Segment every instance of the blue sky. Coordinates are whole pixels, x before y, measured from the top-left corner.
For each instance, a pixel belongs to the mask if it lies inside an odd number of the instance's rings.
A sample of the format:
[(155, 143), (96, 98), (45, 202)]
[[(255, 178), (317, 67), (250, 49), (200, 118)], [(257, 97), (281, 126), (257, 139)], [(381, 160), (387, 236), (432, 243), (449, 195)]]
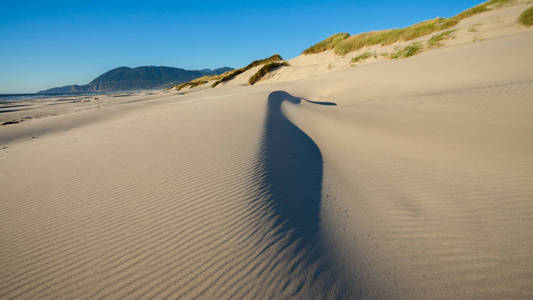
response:
[(346, 1), (322, 1), (306, 0), (236, 1), (232, 0), (206, 1), (100, 1), (96, 0), (76, 1), (44, 1), (2, 0), (0, 4), (0, 93), (14, 93), (35, 92), (42, 89), (70, 84), (85, 84), (102, 73), (118, 66), (162, 65), (192, 69), (214, 68), (223, 66), (240, 67), (255, 59), (278, 53), (285, 58), (295, 57), (304, 49), (334, 33), (341, 32), (354, 33), (405, 26), (427, 19), (452, 16), (481, 2), (472, 0), (425, 1), (418, 0)]

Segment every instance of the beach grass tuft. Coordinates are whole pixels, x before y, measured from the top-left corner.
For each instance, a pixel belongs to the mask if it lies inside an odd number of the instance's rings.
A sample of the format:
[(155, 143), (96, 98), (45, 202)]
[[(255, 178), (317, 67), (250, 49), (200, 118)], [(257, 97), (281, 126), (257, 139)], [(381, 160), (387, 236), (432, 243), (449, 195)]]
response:
[(533, 6), (521, 13), (518, 20), (519, 23), (525, 26), (532, 26), (533, 24)]
[(351, 61), (351, 63), (355, 63), (366, 60), (367, 59), (373, 56), (377, 56), (376, 55), (370, 52), (366, 52), (364, 53), (352, 58)]

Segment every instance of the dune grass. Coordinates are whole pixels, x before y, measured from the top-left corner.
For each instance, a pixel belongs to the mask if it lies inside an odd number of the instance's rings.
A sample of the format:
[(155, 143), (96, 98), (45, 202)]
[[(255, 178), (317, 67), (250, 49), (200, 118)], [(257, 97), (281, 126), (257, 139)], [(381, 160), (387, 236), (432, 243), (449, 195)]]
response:
[(462, 20), (472, 16), (515, 1), (517, 0), (490, 0), (469, 9), (451, 18), (438, 18), (421, 22), (405, 28), (394, 29), (370, 32), (363, 33), (351, 36), (345, 33), (334, 35), (323, 41), (305, 50), (302, 54), (311, 54), (333, 49), (337, 55), (343, 56), (351, 52), (356, 51), (362, 48), (377, 45), (385, 46), (400, 42), (408, 41), (434, 33), (448, 29), (456, 25)]
[(179, 91), (187, 87), (193, 88), (207, 83), (210, 81), (215, 80), (221, 77), (222, 74), (218, 75), (206, 75), (187, 82), (176, 85), (175, 88)]
[(350, 52), (358, 50), (364, 47), (377, 45), (386, 46), (393, 44), (397, 42), (408, 41), (440, 31), (456, 25), (458, 21), (448, 19), (436, 18), (437, 19), (422, 22), (403, 29), (396, 29), (364, 33), (352, 36), (338, 43), (334, 49), (336, 54), (340, 55), (344, 55)]
[(440, 33), (433, 36), (428, 40), (427, 45), (430, 48), (434, 48), (443, 46), (442, 40), (443, 41), (449, 39), (453, 37), (453, 33), (457, 30), (449, 30)]
[(254, 75), (249, 78), (249, 84), (252, 85), (261, 80), (265, 75), (278, 68), (282, 66), (289, 66), (289, 63), (284, 61), (276, 61), (268, 63), (267, 63), (262, 66)]
[(323, 52), (327, 50), (334, 49), (337, 44), (341, 41), (351, 36), (347, 33), (337, 33), (314, 45), (307, 49), (303, 51), (303, 54), (314, 54)]
[(351, 61), (351, 63), (355, 63), (366, 60), (367, 59), (373, 56), (375, 56), (375, 54), (370, 52), (366, 52), (364, 53), (352, 58)]
[(221, 83), (228, 81), (234, 78), (238, 75), (256, 66), (270, 63), (283, 60), (281, 56), (278, 54), (276, 54), (264, 59), (254, 61), (245, 67), (229, 71), (220, 75), (220, 76), (212, 85), (212, 87), (215, 87)]
[(279, 54), (276, 54), (264, 59), (254, 61), (245, 67), (243, 68), (231, 70), (219, 75), (208, 75), (197, 78), (188, 82), (182, 83), (172, 87), (175, 88), (179, 91), (187, 87), (193, 88), (207, 83), (210, 81), (215, 81), (212, 86), (212, 88), (223, 82), (228, 81), (240, 74), (251, 68), (263, 64), (283, 60)]
[(234, 78), (238, 75), (246, 71), (247, 70), (243, 68), (239, 68), (239, 69), (232, 70), (225, 73), (217, 80), (212, 84), (212, 87), (215, 87), (221, 83), (228, 81)]
[(532, 26), (533, 24), (533, 6), (521, 13), (518, 20), (519, 23), (525, 26)]

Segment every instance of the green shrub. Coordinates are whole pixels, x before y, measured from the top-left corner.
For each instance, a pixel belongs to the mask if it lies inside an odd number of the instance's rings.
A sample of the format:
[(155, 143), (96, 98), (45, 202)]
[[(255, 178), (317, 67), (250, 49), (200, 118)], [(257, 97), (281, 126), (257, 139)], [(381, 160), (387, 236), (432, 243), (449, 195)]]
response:
[(276, 69), (282, 66), (288, 66), (290, 65), (286, 62), (271, 62), (264, 65), (252, 76), (251, 76), (249, 80), (249, 84), (252, 85), (259, 81), (260, 80), (267, 74)]
[(533, 24), (533, 6), (524, 11), (519, 17), (518, 22), (523, 25), (528, 26), (532, 26)]

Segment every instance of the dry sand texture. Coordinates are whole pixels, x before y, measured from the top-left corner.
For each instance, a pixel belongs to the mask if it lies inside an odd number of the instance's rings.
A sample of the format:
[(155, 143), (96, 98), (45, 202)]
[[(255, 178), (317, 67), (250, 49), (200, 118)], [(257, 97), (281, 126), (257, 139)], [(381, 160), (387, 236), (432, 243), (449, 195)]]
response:
[[(533, 31), (525, 31), (482, 41), (438, 49), (404, 60), (382, 62), (285, 82), (266, 83), (251, 87), (232, 85), (181, 95), (171, 91), (107, 99), (104, 108), (80, 107), (78, 103), (66, 104), (51, 117), (42, 99), (16, 117), (36, 116), (22, 123), (0, 126), (0, 298), (148, 298), (152, 297), (224, 299), (231, 298), (319, 299), (324, 298), (472, 298), (525, 299), (533, 297), (533, 64)], [(2, 114), (7, 120), (15, 111)]]

